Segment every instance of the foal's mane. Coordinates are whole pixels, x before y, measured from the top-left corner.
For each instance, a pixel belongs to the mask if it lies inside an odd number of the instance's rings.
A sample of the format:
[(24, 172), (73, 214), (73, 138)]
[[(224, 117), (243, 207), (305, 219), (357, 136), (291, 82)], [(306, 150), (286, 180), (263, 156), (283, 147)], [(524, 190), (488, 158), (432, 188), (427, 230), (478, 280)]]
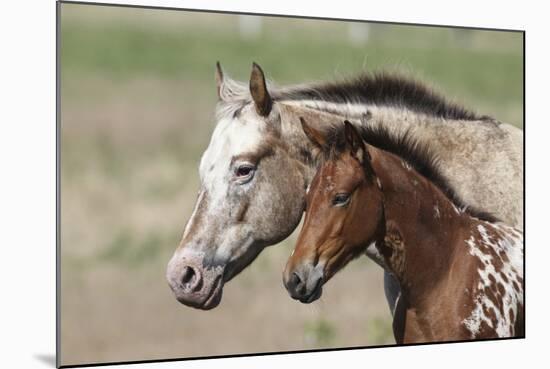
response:
[[(409, 164), (415, 171), (428, 180), (441, 190), (452, 203), (458, 208), (472, 216), (484, 221), (494, 222), (499, 221), (495, 216), (464, 203), (445, 176), (441, 172), (439, 168), (439, 159), (427, 146), (422, 144), (414, 138), (408, 130), (401, 134), (395, 134), (391, 132), (386, 128), (381, 126), (356, 126), (361, 136), (366, 143), (370, 145), (393, 154), (397, 156)], [(326, 145), (329, 149), (322, 153), (322, 160), (332, 160), (347, 149), (344, 133), (344, 124), (338, 124), (331, 127), (326, 134), (327, 141)]]

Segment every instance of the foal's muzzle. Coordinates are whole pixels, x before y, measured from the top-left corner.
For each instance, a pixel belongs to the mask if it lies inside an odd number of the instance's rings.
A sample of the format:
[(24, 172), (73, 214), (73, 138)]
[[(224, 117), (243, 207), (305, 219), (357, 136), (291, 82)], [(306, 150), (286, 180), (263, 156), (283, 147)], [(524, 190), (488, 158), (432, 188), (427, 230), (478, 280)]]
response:
[(318, 299), (322, 294), (323, 276), (322, 272), (319, 272), (317, 268), (311, 267), (303, 267), (295, 269), (296, 270), (284, 274), (283, 281), (286, 288), (292, 298), (298, 300), (303, 303), (310, 303)]

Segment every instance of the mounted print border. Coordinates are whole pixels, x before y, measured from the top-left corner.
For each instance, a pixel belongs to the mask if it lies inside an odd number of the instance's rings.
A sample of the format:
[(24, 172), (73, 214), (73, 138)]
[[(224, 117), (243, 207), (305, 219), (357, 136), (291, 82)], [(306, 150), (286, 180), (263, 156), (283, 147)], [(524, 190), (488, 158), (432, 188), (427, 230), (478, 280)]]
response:
[[(456, 243), (465, 247), (475, 281), (438, 291), (461, 327), (472, 335), (466, 338), (454, 328), (443, 338), (438, 330), (445, 316), (423, 315), (412, 295), (400, 268), (412, 259), (404, 231), (387, 220), (374, 238), (355, 244), (342, 236), (350, 220), (308, 226), (308, 235), (299, 236), (303, 211), (308, 217), (316, 191), (310, 192), (318, 167), (345, 147), (364, 165), (365, 146), (351, 136), (341, 135), (345, 120), (358, 128), (366, 144), (392, 153), (402, 160), (404, 172), (412, 170), (433, 182), (458, 215), (501, 222), (524, 233), (525, 213), (525, 32), (520, 30), (479, 28), (128, 5), (62, 1), (57, 3), (57, 367), (76, 367), (360, 349), (418, 345), (524, 338), (525, 245), (523, 239), (515, 244), (501, 242), (498, 226), (494, 233), (478, 230), (476, 247), (468, 244), (471, 234), (454, 235)], [(429, 272), (451, 267), (437, 258), (416, 265), (426, 289), (434, 288)], [(331, 189), (333, 210), (353, 205), (353, 192)], [(452, 299), (460, 292), (475, 305), (463, 317)], [(325, 256), (310, 256), (314, 247), (330, 251), (335, 245), (353, 246), (353, 253), (323, 251)], [(335, 223), (339, 227), (329, 247), (319, 240)], [(431, 220), (448, 225), (446, 213), (436, 206)], [(422, 233), (426, 244), (441, 245), (431, 237), (435, 232)], [(372, 178), (364, 183), (377, 184), (376, 169)], [(423, 221), (427, 213), (418, 212), (416, 220)], [(417, 179), (393, 179), (416, 184)]]

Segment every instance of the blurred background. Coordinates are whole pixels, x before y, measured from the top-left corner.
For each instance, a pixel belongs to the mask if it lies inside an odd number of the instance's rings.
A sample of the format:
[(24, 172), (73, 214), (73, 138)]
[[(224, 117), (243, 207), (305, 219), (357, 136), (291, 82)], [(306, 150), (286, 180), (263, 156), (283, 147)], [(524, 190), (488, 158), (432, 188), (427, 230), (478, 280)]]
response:
[(251, 266), (225, 286), (222, 304), (207, 313), (178, 304), (165, 281), (165, 267), (178, 243), (198, 190), (198, 162), (214, 127), (215, 88), (214, 65), (219, 59), (228, 75), (247, 82), (252, 61), (260, 63), (269, 78), (279, 85), (350, 77), (363, 70), (402, 71), (434, 86), (448, 97), (480, 113), (492, 115), (501, 120), (523, 128), (523, 39), (520, 33), (298, 19), (62, 4), (61, 10), (61, 363), (65, 365), (97, 362), (139, 360), (387, 344), (394, 343), (389, 312), (383, 293), (382, 270), (365, 257), (352, 263), (326, 286), (322, 299), (307, 306), (290, 299), (282, 284), (282, 272), (295, 240), (295, 234), (279, 245), (266, 249)]

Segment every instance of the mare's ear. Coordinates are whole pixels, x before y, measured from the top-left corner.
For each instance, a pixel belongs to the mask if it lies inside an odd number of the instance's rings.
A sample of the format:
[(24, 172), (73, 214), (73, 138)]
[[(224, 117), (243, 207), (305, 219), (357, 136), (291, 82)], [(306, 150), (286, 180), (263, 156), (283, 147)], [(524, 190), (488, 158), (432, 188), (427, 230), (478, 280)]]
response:
[(344, 130), (346, 145), (352, 155), (353, 156), (358, 159), (361, 164), (364, 164), (365, 161), (370, 161), (370, 156), (367, 149), (363, 139), (358, 131), (347, 119), (344, 123)]
[(216, 64), (216, 69), (215, 76), (217, 91), (218, 98), (219, 100), (223, 100), (222, 95), (222, 90), (224, 86), (224, 76), (222, 68), (219, 61), (217, 61)]
[(272, 108), (272, 101), (271, 97), (268, 92), (264, 74), (262, 70), (258, 64), (253, 63), (251, 75), (249, 85), (251, 95), (253, 100), (255, 104), (256, 110), (259, 115), (264, 117), (268, 116)]
[(320, 131), (312, 127), (301, 117), (300, 116), (300, 121), (304, 132), (308, 138), (315, 146), (323, 151), (325, 151), (326, 145), (326, 136)]

